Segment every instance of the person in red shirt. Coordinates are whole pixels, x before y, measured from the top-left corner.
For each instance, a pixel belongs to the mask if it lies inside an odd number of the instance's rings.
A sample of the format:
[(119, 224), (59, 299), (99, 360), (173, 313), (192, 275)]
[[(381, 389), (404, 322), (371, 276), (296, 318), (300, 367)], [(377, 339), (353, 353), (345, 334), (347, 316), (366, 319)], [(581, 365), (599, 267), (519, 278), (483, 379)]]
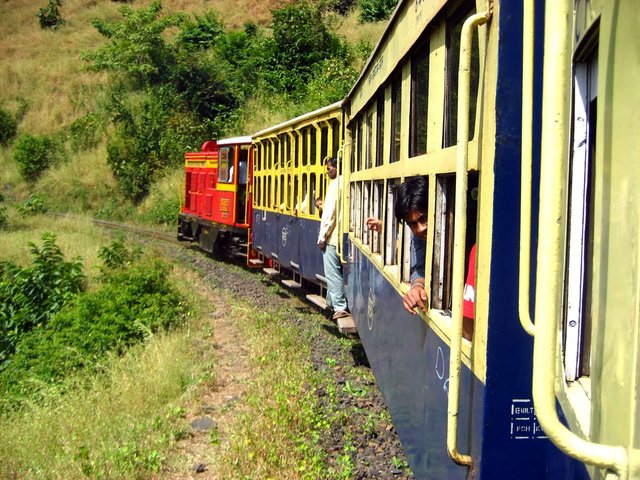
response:
[(469, 261), (466, 281), (465, 282), (463, 293), (463, 337), (468, 340), (472, 340), (475, 314), (475, 286), (476, 244), (474, 244), (469, 255)]

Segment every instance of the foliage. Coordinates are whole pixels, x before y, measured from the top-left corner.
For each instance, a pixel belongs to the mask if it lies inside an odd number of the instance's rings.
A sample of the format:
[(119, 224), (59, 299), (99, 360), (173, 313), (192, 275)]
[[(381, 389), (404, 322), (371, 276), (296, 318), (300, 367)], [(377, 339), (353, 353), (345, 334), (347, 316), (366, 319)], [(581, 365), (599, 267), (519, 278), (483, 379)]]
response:
[(180, 199), (178, 195), (168, 196), (164, 194), (158, 193), (155, 197), (152, 195), (153, 202), (150, 209), (145, 216), (145, 220), (153, 223), (167, 226), (176, 224), (178, 214), (180, 210)]
[(356, 80), (359, 72), (348, 64), (350, 63), (346, 59), (338, 57), (334, 57), (320, 62), (314, 69), (314, 74), (307, 87), (307, 95), (303, 107), (306, 111), (316, 109), (329, 104), (341, 98), (345, 97)]
[(32, 267), (21, 268), (8, 262), (0, 262), (0, 336), (0, 365), (5, 362), (22, 336), (36, 328), (46, 326), (52, 316), (84, 288), (85, 280), (80, 257), (69, 262), (65, 261), (61, 249), (55, 244), (56, 236), (46, 232), (42, 237), (42, 248), (38, 248), (34, 243), (28, 243), (32, 259)]
[(17, 210), (21, 213), (25, 215), (33, 215), (38, 214), (45, 213), (47, 209), (46, 209), (44, 201), (42, 197), (36, 193), (32, 193), (26, 201), (21, 205), (17, 205)]
[(15, 137), (17, 132), (17, 123), (14, 117), (7, 111), (3, 109), (0, 109), (0, 145), (5, 146), (9, 144)]
[(86, 368), (94, 368), (110, 352), (120, 354), (149, 335), (177, 324), (186, 312), (185, 303), (169, 281), (170, 267), (156, 260), (136, 263), (127, 269), (115, 270), (105, 277), (105, 283), (97, 290), (80, 295), (51, 319), (46, 328), (31, 331), (21, 339), (10, 362), (0, 374), (0, 388), (16, 398), (25, 395), (32, 399), (41, 383), (59, 382), (71, 373)]
[(99, 141), (100, 137), (104, 130), (104, 126), (99, 115), (94, 111), (74, 120), (69, 127), (67, 137), (70, 142), (71, 148), (74, 152), (79, 152), (88, 150), (95, 147)]
[(135, 10), (128, 6), (121, 7), (120, 12), (124, 18), (124, 22), (112, 22), (96, 20), (92, 23), (102, 35), (111, 41), (95, 51), (83, 55), (84, 59), (90, 62), (92, 69), (99, 71), (110, 71), (121, 75), (125, 75), (127, 79), (135, 82), (137, 86), (153, 85), (162, 81), (166, 76), (169, 69), (175, 62), (171, 48), (164, 39), (162, 35), (167, 28), (179, 25), (184, 19), (183, 15), (178, 14), (162, 16), (162, 3), (158, 0), (154, 0), (147, 9), (143, 8)]
[(112, 242), (109, 246), (101, 247), (98, 253), (98, 257), (103, 263), (101, 270), (106, 274), (113, 271), (120, 270), (130, 265), (134, 262), (139, 259), (142, 254), (142, 250), (140, 248), (136, 248), (129, 250), (126, 246), (123, 238), (118, 238)]
[(320, 11), (309, 3), (293, 3), (273, 12), (272, 26), (273, 34), (271, 52), (264, 52), (271, 55), (272, 61), (268, 79), (279, 89), (286, 92), (304, 91), (304, 83), (310, 79), (314, 65), (326, 59), (336, 56), (344, 56), (346, 52), (346, 47), (335, 35), (330, 32), (324, 23)]
[(328, 5), (331, 10), (336, 12), (342, 15), (346, 15), (352, 10), (356, 3), (356, 0), (328, 0)]
[(64, 23), (60, 13), (61, 0), (49, 0), (47, 5), (39, 9), (38, 13), (35, 15), (39, 18), (40, 27), (43, 29), (56, 29)]
[(217, 39), (221, 37), (224, 33), (224, 27), (216, 12), (210, 11), (201, 16), (195, 16), (194, 21), (187, 21), (181, 28), (178, 38), (178, 44), (188, 50), (202, 50), (214, 46)]
[(59, 155), (58, 148), (53, 139), (47, 136), (34, 136), (30, 134), (21, 134), (15, 142), (13, 149), (13, 157), (18, 166), (21, 175), (27, 180), (34, 181), (50, 166)]
[(5, 206), (0, 206), (0, 230), (2, 230), (6, 228), (8, 224), (8, 220), (7, 209)]
[(138, 202), (146, 196), (152, 183), (166, 167), (180, 164), (184, 154), (191, 146), (193, 139), (205, 138), (209, 122), (198, 123), (193, 115), (185, 114), (175, 110), (172, 104), (175, 98), (168, 88), (157, 88), (137, 102), (128, 101), (114, 93), (110, 109), (117, 128), (107, 144), (107, 162), (125, 196), (131, 200)]
[(374, 22), (388, 19), (398, 3), (398, 0), (358, 0), (360, 8), (360, 20), (363, 22)]

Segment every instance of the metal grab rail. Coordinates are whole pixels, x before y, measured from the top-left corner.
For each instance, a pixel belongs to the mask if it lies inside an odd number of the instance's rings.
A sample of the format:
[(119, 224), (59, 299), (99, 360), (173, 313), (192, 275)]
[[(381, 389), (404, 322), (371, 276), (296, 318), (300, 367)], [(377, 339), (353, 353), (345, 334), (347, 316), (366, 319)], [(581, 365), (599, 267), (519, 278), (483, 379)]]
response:
[(467, 220), (466, 213), (468, 177), (469, 112), (470, 98), (470, 71), (473, 34), (475, 28), (489, 21), (491, 13), (491, 5), (486, 12), (474, 14), (464, 22), (461, 33), (458, 88), (456, 185), (454, 237), (452, 305), (452, 321), (450, 353), (448, 399), (447, 440), (447, 447), (450, 457), (458, 464), (472, 466), (473, 460), (471, 456), (462, 454), (458, 451), (457, 442), (461, 365), (462, 332), (463, 322), (462, 308), (465, 255), (465, 241)]
[(607, 470), (607, 478), (638, 478), (638, 452), (619, 446), (602, 445), (586, 441), (572, 432), (562, 424), (557, 414), (555, 389), (558, 357), (558, 320), (561, 316), (562, 286), (563, 273), (566, 189), (564, 176), (568, 162), (569, 108), (571, 72), (571, 56), (570, 30), (573, 17), (572, 0), (561, 0), (545, 9), (544, 69), (543, 78), (541, 173), (540, 183), (550, 192), (561, 192), (560, 195), (540, 195), (538, 246), (535, 304), (536, 333), (534, 338), (533, 396), (537, 418), (546, 435), (563, 452), (579, 461)]
[(524, 0), (523, 11), (523, 69), (522, 92), (522, 118), (521, 163), (520, 251), (519, 260), (519, 319), (524, 330), (531, 335), (535, 335), (535, 326), (532, 322), (530, 314), (530, 271), (531, 241), (530, 237), (531, 227), (532, 179), (532, 170), (533, 84), (534, 49), (534, 0)]

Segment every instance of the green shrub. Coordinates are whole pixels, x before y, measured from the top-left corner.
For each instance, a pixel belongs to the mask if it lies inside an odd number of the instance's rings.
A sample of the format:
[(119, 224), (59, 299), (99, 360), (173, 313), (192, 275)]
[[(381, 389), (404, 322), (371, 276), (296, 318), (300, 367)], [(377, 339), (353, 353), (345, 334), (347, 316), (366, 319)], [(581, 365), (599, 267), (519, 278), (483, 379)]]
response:
[(0, 206), (0, 230), (2, 230), (6, 228), (8, 224), (8, 221), (7, 208), (3, 206)]
[(104, 274), (118, 270), (128, 266), (140, 258), (142, 251), (140, 248), (136, 248), (129, 250), (126, 246), (123, 238), (118, 238), (112, 242), (109, 246), (101, 247), (98, 253), (98, 257), (103, 263), (101, 269)]
[(3, 109), (0, 109), (0, 145), (5, 146), (9, 144), (15, 137), (17, 132), (17, 123), (13, 116), (10, 113)]
[(33, 399), (41, 385), (59, 382), (72, 373), (81, 369), (95, 368), (108, 353), (122, 354), (129, 347), (144, 340), (148, 335), (176, 325), (181, 322), (187, 310), (186, 304), (169, 281), (170, 267), (158, 260), (138, 263), (128, 269), (114, 271), (105, 278), (105, 283), (96, 291), (83, 293), (51, 319), (46, 329), (32, 331), (21, 340), (10, 362), (0, 374), (0, 391), (4, 391), (17, 403), (24, 397)]
[(47, 210), (43, 198), (36, 193), (32, 193), (29, 197), (23, 204), (16, 207), (19, 212), (25, 215), (33, 215), (45, 213)]
[(28, 134), (24, 134), (19, 136), (13, 148), (13, 157), (17, 164), (21, 175), (27, 180), (36, 180), (53, 162), (57, 155), (55, 142), (50, 137), (44, 136), (35, 136)]
[(59, 8), (61, 5), (61, 0), (49, 0), (48, 4), (44, 7), (40, 8), (39, 12), (36, 14), (39, 20), (40, 26), (43, 29), (56, 29), (64, 23), (64, 21), (61, 16)]
[(360, 8), (360, 22), (374, 22), (388, 19), (398, 3), (398, 0), (358, 0)]
[(81, 117), (73, 121), (68, 130), (68, 138), (70, 142), (71, 148), (74, 152), (78, 152), (88, 150), (95, 147), (104, 131), (104, 127), (98, 114), (92, 112)]
[(182, 27), (178, 39), (178, 43), (186, 48), (195, 50), (208, 48), (214, 45), (217, 38), (224, 34), (224, 28), (222, 22), (215, 12), (210, 11), (201, 16), (195, 16), (195, 20), (186, 22)]
[(180, 210), (180, 199), (178, 194), (171, 196), (166, 196), (163, 194), (157, 194), (149, 210), (145, 215), (145, 220), (153, 223), (167, 226), (176, 224), (178, 214)]
[(53, 315), (78, 293), (84, 289), (85, 281), (81, 259), (77, 257), (70, 262), (65, 262), (62, 250), (55, 244), (56, 236), (50, 233), (44, 233), (42, 237), (42, 248), (38, 248), (34, 243), (28, 243), (32, 259), (32, 267), (21, 268), (8, 262), (0, 262), (0, 368), (10, 355), (22, 335), (38, 327), (45, 327)]

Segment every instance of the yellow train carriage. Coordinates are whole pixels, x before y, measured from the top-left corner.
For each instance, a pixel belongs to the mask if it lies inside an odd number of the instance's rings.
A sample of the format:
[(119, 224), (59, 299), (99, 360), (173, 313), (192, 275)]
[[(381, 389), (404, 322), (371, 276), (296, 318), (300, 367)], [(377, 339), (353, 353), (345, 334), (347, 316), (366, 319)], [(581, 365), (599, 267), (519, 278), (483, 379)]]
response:
[[(341, 101), (261, 131), (253, 135), (256, 158), (254, 169), (254, 194), (252, 231), (254, 247), (266, 257), (276, 262), (276, 269), (284, 268), (292, 278), (285, 279), (288, 285), (297, 287), (304, 279), (324, 288), (325, 284), (321, 253), (316, 244), (319, 227), (320, 213), (314, 204), (317, 198), (323, 199), (326, 188), (326, 179), (323, 158), (338, 154), (342, 139), (342, 118)], [(314, 300), (324, 304), (320, 296), (312, 296)]]

